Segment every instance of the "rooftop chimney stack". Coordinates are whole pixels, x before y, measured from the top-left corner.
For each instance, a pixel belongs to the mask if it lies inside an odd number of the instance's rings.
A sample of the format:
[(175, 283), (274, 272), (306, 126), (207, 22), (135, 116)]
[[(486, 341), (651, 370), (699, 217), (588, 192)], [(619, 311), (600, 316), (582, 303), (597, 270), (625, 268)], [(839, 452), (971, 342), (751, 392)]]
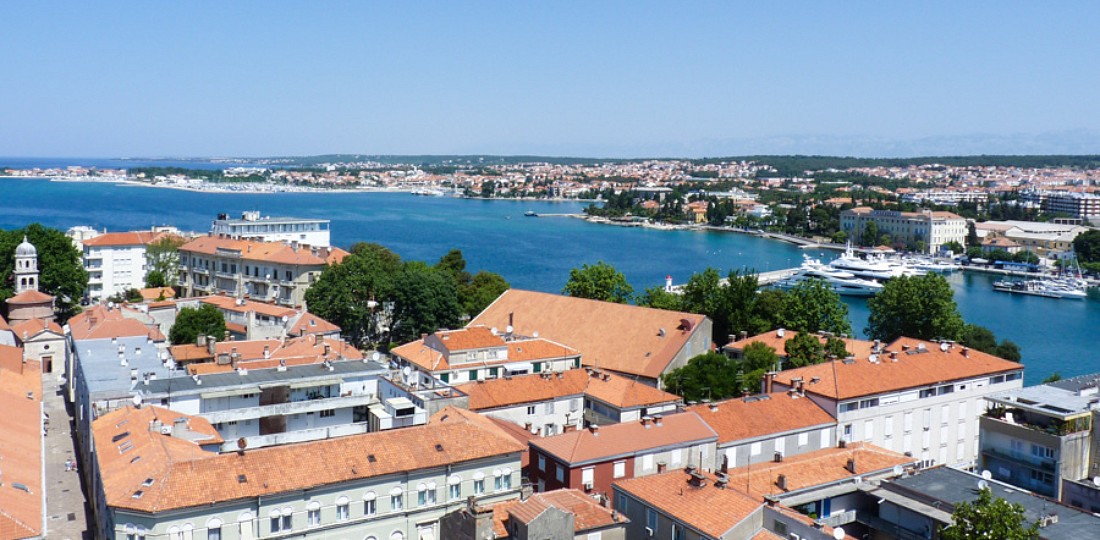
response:
[(856, 467), (856, 459), (853, 457), (848, 459), (846, 465), (846, 469), (852, 474), (857, 474)]

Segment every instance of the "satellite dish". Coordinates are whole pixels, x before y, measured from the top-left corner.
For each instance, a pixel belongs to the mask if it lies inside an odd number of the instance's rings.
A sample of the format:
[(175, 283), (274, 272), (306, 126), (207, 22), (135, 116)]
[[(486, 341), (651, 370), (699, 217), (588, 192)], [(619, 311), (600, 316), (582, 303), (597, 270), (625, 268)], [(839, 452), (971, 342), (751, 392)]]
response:
[(499, 333), (498, 329), (496, 327), (492, 327), (490, 330), (490, 331), (493, 336), (497, 336)]
[(139, 395), (134, 395), (132, 399), (133, 405), (136, 407), (140, 408), (141, 405), (143, 400), (141, 396)]
[(1094, 485), (1100, 486), (1100, 476), (1097, 476), (1092, 478), (1092, 483), (1093, 481)]
[(988, 480), (992, 479), (992, 475), (990, 471), (988, 470), (983, 470), (980, 475), (982, 479), (987, 480)]
[(988, 488), (988, 483), (985, 479), (979, 481), (977, 485), (979, 490), (989, 489)]
[(508, 325), (506, 328), (506, 333), (508, 334), (512, 334), (514, 330), (513, 326), (512, 325)]
[(538, 338), (539, 337), (539, 333), (536, 329), (536, 331), (532, 331), (534, 332), (532, 333), (534, 338)]
[(837, 540), (843, 540), (846, 536), (846, 534), (842, 527), (835, 527), (833, 530), (833, 538)]
[(904, 471), (903, 467), (899, 466), (901, 465), (897, 465), (893, 467), (893, 474), (896, 476), (900, 476)]
[(281, 317), (282, 322), (285, 323), (288, 321), (288, 316), (285, 315)]
[(380, 353), (376, 351), (372, 354), (372, 358), (374, 361), (378, 361), (381, 357)]
[(949, 344), (945, 342), (941, 342), (940, 347), (941, 352), (947, 352), (949, 349)]

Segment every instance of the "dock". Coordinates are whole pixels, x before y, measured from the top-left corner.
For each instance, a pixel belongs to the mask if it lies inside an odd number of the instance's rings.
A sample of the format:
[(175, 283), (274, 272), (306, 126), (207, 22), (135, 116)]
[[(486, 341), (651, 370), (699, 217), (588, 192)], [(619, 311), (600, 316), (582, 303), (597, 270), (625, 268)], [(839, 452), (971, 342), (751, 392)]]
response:
[[(779, 281), (795, 274), (800, 268), (793, 268), (762, 272), (755, 274), (757, 278), (759, 286), (766, 286), (771, 285)], [(666, 282), (666, 290), (674, 294), (682, 294), (684, 285), (683, 284), (673, 285)], [(722, 278), (719, 283), (723, 286), (728, 284), (728, 278)]]

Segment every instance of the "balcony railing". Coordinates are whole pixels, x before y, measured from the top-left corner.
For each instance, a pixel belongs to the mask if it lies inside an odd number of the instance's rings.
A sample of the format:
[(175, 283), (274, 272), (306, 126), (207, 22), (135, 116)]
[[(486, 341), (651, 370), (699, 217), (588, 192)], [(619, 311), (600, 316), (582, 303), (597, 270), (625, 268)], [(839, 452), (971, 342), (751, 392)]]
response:
[(1056, 472), (1057, 462), (1052, 458), (1041, 458), (1028, 454), (1018, 453), (1014, 453), (994, 448), (982, 448), (981, 453), (988, 456), (1022, 465), (1029, 468), (1049, 472)]
[(298, 414), (358, 406), (368, 405), (377, 401), (376, 395), (371, 394), (317, 399), (258, 406), (204, 412), (199, 414), (213, 424), (261, 418), (273, 416)]

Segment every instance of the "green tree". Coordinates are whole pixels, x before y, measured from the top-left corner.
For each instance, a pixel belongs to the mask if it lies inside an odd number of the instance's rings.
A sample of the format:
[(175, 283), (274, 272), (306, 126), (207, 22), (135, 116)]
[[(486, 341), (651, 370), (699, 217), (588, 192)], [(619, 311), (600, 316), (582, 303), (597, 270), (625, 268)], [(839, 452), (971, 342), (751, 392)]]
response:
[(976, 230), (976, 226), (974, 221), (968, 221), (968, 232), (966, 238), (966, 247), (980, 247), (981, 243)]
[(199, 335), (209, 336), (216, 340), (223, 340), (226, 329), (224, 318), (220, 310), (209, 304), (204, 304), (198, 308), (183, 308), (177, 315), (176, 320), (169, 333), (169, 338), (172, 344), (176, 345), (188, 343), (194, 343)]
[(165, 276), (160, 270), (150, 270), (146, 276), (145, 281), (145, 286), (148, 288), (166, 287), (168, 284)]
[(33, 223), (23, 228), (0, 232), (0, 302), (14, 295), (14, 253), (16, 248), (25, 238), (36, 247), (38, 259), (39, 277), (39, 290), (55, 297), (55, 307), (59, 322), (63, 323), (80, 311), (79, 303), (87, 288), (89, 274), (83, 269), (82, 255), (62, 231)]
[(687, 401), (700, 401), (704, 399), (718, 400), (739, 394), (741, 390), (740, 371), (737, 362), (720, 353), (710, 352), (690, 358), (686, 365), (675, 369), (662, 376), (663, 387), (681, 396)]
[(1073, 244), (1074, 250), (1078, 259), (1084, 263), (1100, 263), (1100, 230), (1092, 229), (1080, 234), (1074, 239)]
[(340, 263), (326, 267), (317, 280), (305, 293), (306, 304), (313, 313), (341, 327), (343, 336), (352, 344), (360, 346), (367, 342), (376, 343), (379, 339), (380, 322), (389, 318), (393, 302), (396, 279), (402, 267), (400, 257), (381, 245), (370, 243), (358, 243), (353, 245), (348, 256)]
[(458, 288), (468, 285), (471, 281), (472, 277), (466, 269), (467, 264), (460, 249), (452, 249), (440, 259), (435, 267), (451, 277)]
[(817, 336), (808, 332), (799, 332), (792, 338), (787, 340), (785, 344), (785, 351), (787, 358), (787, 366), (794, 368), (817, 364), (825, 360), (825, 348)]
[(847, 357), (852, 353), (846, 349), (846, 344), (844, 340), (836, 337), (829, 337), (825, 343), (824, 350), (826, 357), (838, 358), (842, 359)]
[(880, 233), (877, 224), (873, 221), (868, 221), (865, 226), (860, 238), (861, 244), (872, 246), (876, 245), (879, 240)]
[(724, 283), (716, 269), (709, 267), (702, 272), (693, 274), (683, 288), (681, 298), (681, 307), (683, 311), (706, 315), (713, 321), (713, 334), (722, 340), (727, 335), (742, 331), (756, 334), (770, 329), (775, 314), (763, 312), (758, 308), (758, 283), (756, 275), (752, 272), (730, 271)]
[(786, 292), (783, 308), (779, 316), (780, 325), (801, 332), (829, 332), (840, 335), (851, 335), (852, 329), (848, 317), (848, 308), (837, 293), (823, 280), (813, 279), (800, 282)]
[(921, 276), (903, 276), (887, 282), (881, 292), (867, 301), (870, 313), (866, 334), (871, 338), (889, 342), (902, 336), (925, 340), (938, 339), (959, 340), (964, 330), (964, 323), (953, 297), (953, 292), (945, 277), (932, 273)]
[(421, 334), (432, 333), (443, 328), (457, 328), (461, 313), (457, 290), (452, 279), (446, 274), (418, 261), (411, 261), (405, 263), (394, 281), (392, 319), (388, 342), (406, 342), (416, 340)]
[(1043, 384), (1047, 384), (1059, 381), (1063, 378), (1060, 373), (1061, 372), (1056, 371), (1052, 373), (1042, 381)]
[(941, 247), (950, 251), (955, 254), (959, 254), (964, 253), (965, 249), (963, 245), (956, 241), (951, 241), (944, 243)]
[(1024, 506), (1008, 502), (998, 497), (994, 497), (989, 489), (980, 489), (976, 500), (957, 504), (952, 514), (953, 525), (942, 530), (941, 537), (945, 540), (984, 540), (988, 539), (1009, 540), (1036, 540), (1040, 538), (1037, 523), (1028, 524), (1025, 515)]
[(744, 348), (742, 362), (740, 367), (742, 374), (742, 389), (751, 392), (757, 393), (761, 391), (761, 381), (765, 372), (779, 369), (779, 357), (775, 349), (761, 342), (752, 342)]
[(164, 285), (146, 285), (151, 287), (158, 286), (173, 286), (178, 285), (180, 258), (178, 248), (187, 242), (184, 238), (174, 235), (166, 235), (146, 246), (146, 260), (150, 273), (157, 272), (163, 277)]
[(510, 288), (510, 284), (499, 274), (486, 271), (480, 271), (472, 277), (469, 284), (459, 289), (459, 296), (463, 312), (472, 318), (480, 313), (502, 294)]
[(581, 268), (573, 268), (570, 272), (570, 277), (564, 288), (563, 293), (571, 296), (618, 303), (627, 303), (633, 293), (633, 289), (623, 274), (609, 264), (600, 261), (593, 265), (583, 264)]
[(985, 327), (973, 324), (965, 324), (959, 341), (965, 346), (1015, 362), (1020, 362), (1022, 357), (1018, 347), (1013, 341), (1005, 340), (998, 343), (996, 337), (992, 331)]
[(683, 308), (682, 299), (680, 295), (666, 291), (663, 286), (655, 286), (646, 289), (644, 293), (635, 300), (638, 305), (652, 308), (676, 311), (687, 311)]

